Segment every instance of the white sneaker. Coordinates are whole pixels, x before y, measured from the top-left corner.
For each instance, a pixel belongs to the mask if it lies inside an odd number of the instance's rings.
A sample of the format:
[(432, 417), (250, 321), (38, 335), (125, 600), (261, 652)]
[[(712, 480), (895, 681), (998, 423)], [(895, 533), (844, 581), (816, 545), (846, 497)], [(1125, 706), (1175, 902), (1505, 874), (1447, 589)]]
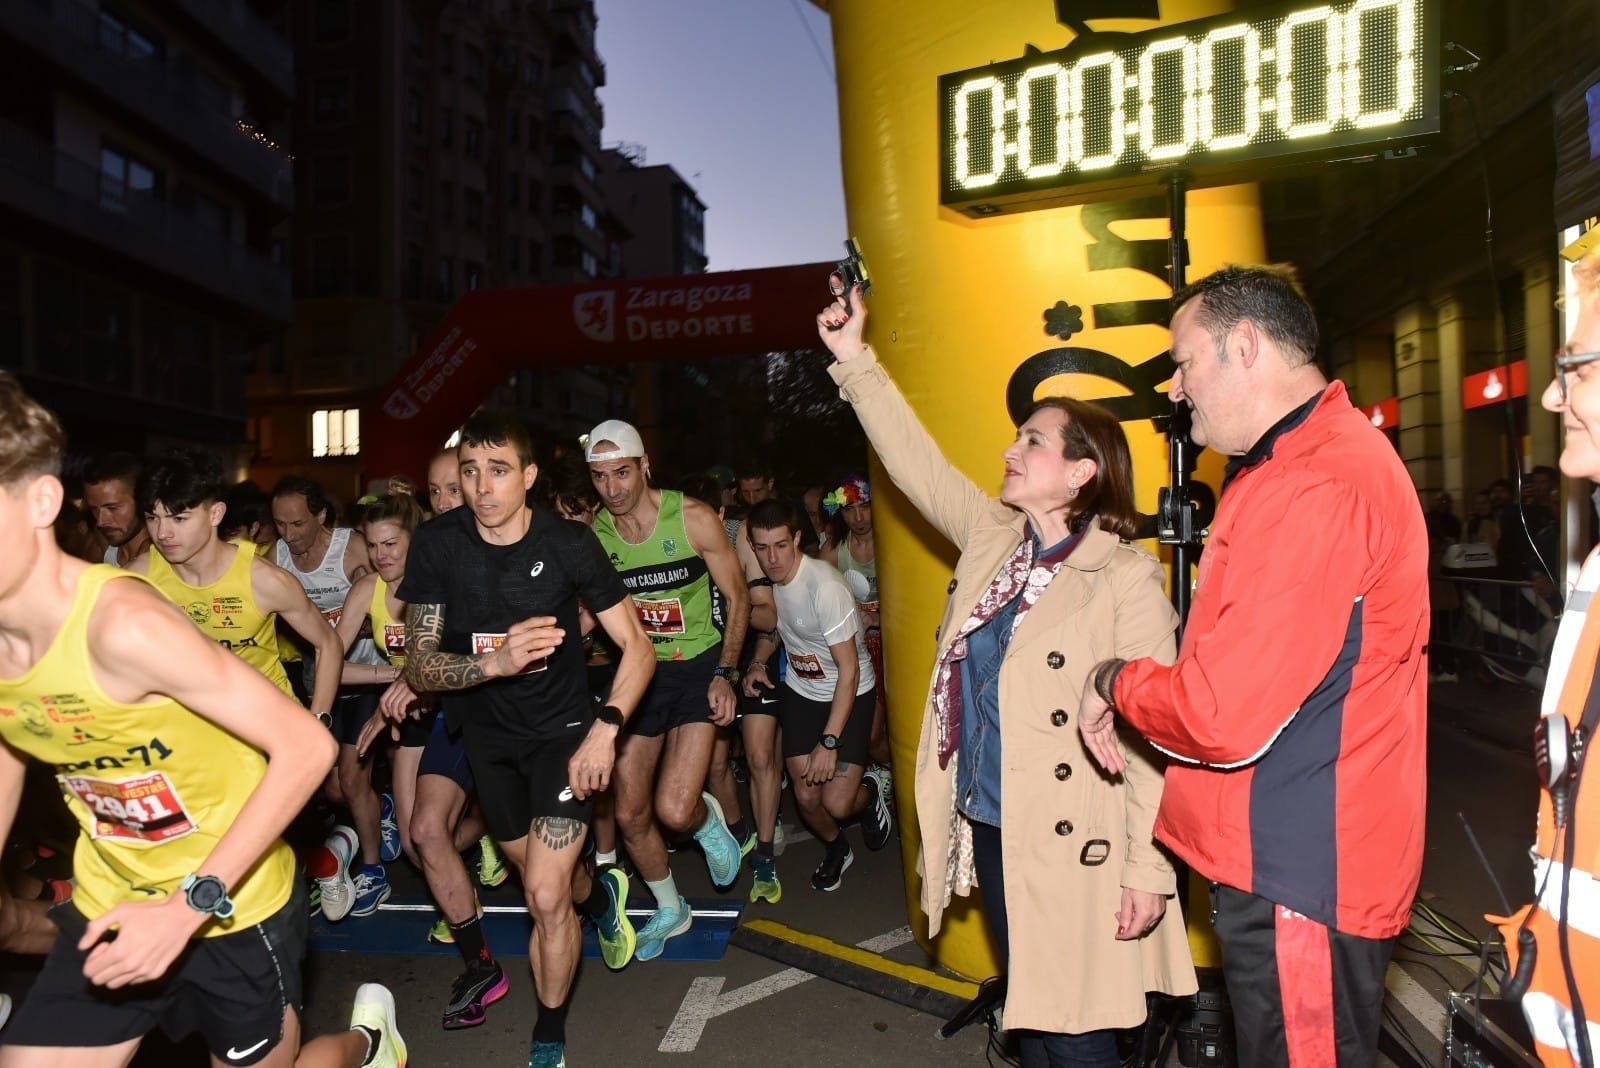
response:
[(8, 1021), (13, 1009), (13, 998), (8, 994), (0, 994), (0, 1029), (3, 1029)]
[(360, 986), (356, 993), (350, 1021), (352, 1029), (358, 1026), (368, 1027), (379, 1035), (378, 1042), (370, 1057), (363, 1063), (372, 1068), (405, 1068), (407, 1061), (407, 1048), (397, 1028), (395, 1004), (392, 993), (381, 984), (365, 983)]
[(774, 856), (781, 856), (785, 850), (786, 844), (786, 837), (783, 822), (779, 821), (775, 823), (773, 845)]
[(324, 917), (331, 922), (339, 922), (348, 916), (355, 904), (356, 890), (349, 872), (349, 866), (359, 847), (359, 840), (355, 831), (346, 825), (337, 825), (330, 832), (324, 845), (334, 856), (338, 865), (335, 874), (317, 880), (321, 895), (321, 906)]

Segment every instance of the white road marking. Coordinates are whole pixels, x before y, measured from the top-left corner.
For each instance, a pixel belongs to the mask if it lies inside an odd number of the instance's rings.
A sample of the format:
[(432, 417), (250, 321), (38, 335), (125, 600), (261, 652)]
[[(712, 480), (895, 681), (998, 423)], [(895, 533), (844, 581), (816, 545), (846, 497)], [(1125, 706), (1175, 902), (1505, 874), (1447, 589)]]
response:
[(1391, 964), (1387, 972), (1385, 985), (1388, 999), (1405, 1009), (1407, 1013), (1419, 1023), (1430, 1038), (1437, 1039), (1442, 1050), (1446, 1027), (1446, 1008), (1439, 1000), (1397, 964)]
[[(659, 1044), (658, 1051), (665, 1053), (690, 1053), (696, 1050), (706, 1025), (711, 1019), (783, 992), (816, 977), (811, 973), (795, 968), (789, 968), (728, 992), (722, 993), (725, 977), (718, 976), (698, 977), (693, 980), (677, 1014)], [(883, 953), (912, 941), (913, 936), (909, 926), (903, 926), (857, 944), (859, 948), (874, 952)]]

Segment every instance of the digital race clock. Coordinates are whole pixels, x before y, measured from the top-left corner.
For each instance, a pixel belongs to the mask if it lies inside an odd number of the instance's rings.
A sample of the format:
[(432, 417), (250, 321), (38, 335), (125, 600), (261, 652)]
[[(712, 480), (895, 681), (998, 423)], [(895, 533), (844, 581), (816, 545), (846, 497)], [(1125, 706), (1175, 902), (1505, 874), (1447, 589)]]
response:
[(941, 202), (967, 214), (982, 215), (1055, 203), (1071, 203), (1158, 187), (1170, 171), (1180, 170), (1196, 185), (1249, 178), (1259, 162), (1328, 158), (1361, 147), (1437, 133), (1439, 127), (1438, 0), (1354, 0), (1344, 3), (1290, 6), (1224, 15), (1135, 34), (1098, 34), (1067, 48), (940, 77)]

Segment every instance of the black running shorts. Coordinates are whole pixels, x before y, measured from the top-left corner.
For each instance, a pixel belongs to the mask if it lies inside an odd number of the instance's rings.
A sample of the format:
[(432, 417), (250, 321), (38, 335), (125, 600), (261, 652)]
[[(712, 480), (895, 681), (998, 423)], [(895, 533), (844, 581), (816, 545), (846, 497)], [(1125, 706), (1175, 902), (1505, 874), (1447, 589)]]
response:
[(642, 737), (658, 737), (678, 727), (690, 724), (712, 722), (708, 691), (721, 657), (721, 647), (717, 646), (690, 660), (658, 662), (652, 681), (640, 705), (628, 722), (626, 729)]
[(508, 842), (525, 837), (535, 818), (571, 818), (588, 825), (592, 815), (593, 795), (581, 803), (573, 796), (568, 779), (568, 761), (588, 733), (590, 723), (587, 717), (580, 726), (538, 738), (516, 738), (468, 727), (463, 735), (480, 805), (488, 830), (497, 841)]
[[(809, 700), (787, 686), (782, 686), (778, 714), (783, 737), (783, 754), (786, 759), (806, 756), (815, 748), (824, 732), (831, 709), (831, 702)], [(876, 687), (855, 697), (848, 720), (839, 735), (838, 764), (867, 764), (872, 724), (876, 701)]]
[(159, 1026), (174, 1042), (199, 1032), (213, 1057), (224, 1063), (245, 1066), (263, 1061), (281, 1041), (286, 1009), (301, 1009), (301, 971), (307, 942), (307, 909), (298, 889), (285, 906), (262, 923), (222, 936), (194, 939), (164, 981), (110, 992), (92, 984), (82, 974), (87, 953), (76, 948), (87, 921), (68, 901), (50, 911), (61, 930), (40, 974), (3, 1035), (7, 1045), (51, 1047), (108, 1047), (145, 1035)]
[(433, 775), (444, 777), (456, 783), (464, 793), (471, 795), (475, 785), (466, 754), (465, 744), (461, 731), (451, 729), (445, 716), (439, 714), (434, 719), (418, 768), (418, 776)]

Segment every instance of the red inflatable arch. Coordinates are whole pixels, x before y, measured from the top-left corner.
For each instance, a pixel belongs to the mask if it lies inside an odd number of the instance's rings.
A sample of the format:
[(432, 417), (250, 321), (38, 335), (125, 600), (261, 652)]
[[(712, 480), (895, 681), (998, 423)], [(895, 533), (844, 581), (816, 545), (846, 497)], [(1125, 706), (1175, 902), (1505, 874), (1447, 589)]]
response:
[(517, 370), (552, 366), (706, 359), (817, 347), (814, 316), (824, 302), (830, 262), (759, 270), (641, 279), (598, 280), (585, 285), (473, 291), (454, 305), (431, 337), (362, 413), (362, 455), (381, 459), (383, 471), (366, 471), (369, 478), (397, 471), (421, 473), (433, 453), (496, 385)]

